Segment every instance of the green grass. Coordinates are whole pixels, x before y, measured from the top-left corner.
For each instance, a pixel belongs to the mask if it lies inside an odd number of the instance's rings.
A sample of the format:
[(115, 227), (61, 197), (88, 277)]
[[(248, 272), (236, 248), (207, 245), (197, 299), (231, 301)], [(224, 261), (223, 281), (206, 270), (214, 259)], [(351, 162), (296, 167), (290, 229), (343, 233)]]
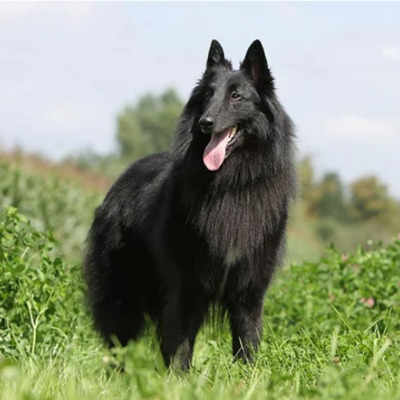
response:
[(60, 258), (59, 246), (52, 233), (40, 230), (12, 207), (0, 211), (0, 399), (8, 400), (93, 399), (358, 399), (400, 399), (400, 240), (394, 240), (386, 247), (368, 243), (353, 254), (342, 254), (334, 249), (327, 249), (325, 257), (317, 261), (287, 266), (278, 272), (266, 298), (263, 340), (254, 365), (233, 364), (230, 352), (230, 336), (227, 328), (204, 327), (197, 340), (192, 371), (186, 374), (164, 369), (151, 326), (146, 337), (124, 349), (118, 348), (111, 352), (105, 348), (93, 331), (84, 304), (83, 287), (79, 264)]
[(53, 174), (42, 176), (6, 162), (0, 161), (0, 206), (12, 206), (28, 217), (34, 227), (41, 230), (52, 229), (58, 241), (57, 247), (62, 256), (78, 261), (82, 258), (82, 250), (84, 241), (93, 216), (94, 209), (101, 201), (102, 196), (96, 191), (83, 190), (81, 184), (66, 182)]

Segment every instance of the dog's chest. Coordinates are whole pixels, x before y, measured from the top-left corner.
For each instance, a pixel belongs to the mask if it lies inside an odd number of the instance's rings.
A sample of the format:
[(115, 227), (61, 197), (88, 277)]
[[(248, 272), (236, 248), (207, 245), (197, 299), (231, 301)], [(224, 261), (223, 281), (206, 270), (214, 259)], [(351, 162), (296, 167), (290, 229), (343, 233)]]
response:
[(224, 261), (225, 261), (226, 270), (229, 270), (231, 266), (235, 264), (240, 260), (241, 256), (240, 252), (237, 247), (232, 244), (228, 249), (227, 253), (226, 253)]
[(230, 272), (231, 272), (232, 268), (240, 259), (240, 254), (238, 250), (235, 246), (231, 245), (225, 257), (223, 268), (222, 276), (218, 289), (219, 296), (221, 297), (225, 291), (226, 286)]

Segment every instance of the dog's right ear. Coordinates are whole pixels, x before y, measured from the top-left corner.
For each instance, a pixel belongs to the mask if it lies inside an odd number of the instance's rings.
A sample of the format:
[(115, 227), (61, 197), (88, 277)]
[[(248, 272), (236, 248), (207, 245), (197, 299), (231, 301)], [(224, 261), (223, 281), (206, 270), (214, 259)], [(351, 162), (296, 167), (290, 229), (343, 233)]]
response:
[(207, 69), (211, 68), (217, 65), (223, 64), (226, 62), (223, 49), (219, 42), (216, 40), (212, 40), (210, 47), (210, 48), (207, 61)]

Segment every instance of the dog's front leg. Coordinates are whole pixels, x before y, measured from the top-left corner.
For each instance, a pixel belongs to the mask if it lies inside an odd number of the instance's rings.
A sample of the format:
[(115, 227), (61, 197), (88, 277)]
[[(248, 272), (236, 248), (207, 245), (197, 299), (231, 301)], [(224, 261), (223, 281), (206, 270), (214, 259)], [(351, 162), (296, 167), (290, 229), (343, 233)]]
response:
[(232, 336), (232, 348), (235, 359), (241, 359), (245, 362), (253, 362), (253, 356), (252, 352), (257, 350), (261, 339), (262, 331), (262, 319), (264, 294), (250, 288), (245, 291), (238, 294), (235, 299), (232, 299), (228, 305), (228, 310)]

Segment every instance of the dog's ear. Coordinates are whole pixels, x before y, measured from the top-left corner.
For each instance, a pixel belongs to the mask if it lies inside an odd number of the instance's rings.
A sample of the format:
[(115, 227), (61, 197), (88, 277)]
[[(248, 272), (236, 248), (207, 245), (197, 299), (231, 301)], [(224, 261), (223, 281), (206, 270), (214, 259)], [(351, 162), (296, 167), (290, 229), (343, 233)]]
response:
[(223, 49), (219, 42), (216, 40), (212, 40), (210, 47), (210, 48), (207, 61), (207, 69), (211, 68), (214, 66), (218, 65), (223, 64), (226, 62)]
[(244, 60), (241, 64), (240, 69), (251, 77), (256, 87), (260, 88), (266, 85), (270, 85), (272, 81), (272, 77), (268, 68), (268, 64), (262, 44), (259, 40), (255, 40), (250, 46), (247, 52)]

